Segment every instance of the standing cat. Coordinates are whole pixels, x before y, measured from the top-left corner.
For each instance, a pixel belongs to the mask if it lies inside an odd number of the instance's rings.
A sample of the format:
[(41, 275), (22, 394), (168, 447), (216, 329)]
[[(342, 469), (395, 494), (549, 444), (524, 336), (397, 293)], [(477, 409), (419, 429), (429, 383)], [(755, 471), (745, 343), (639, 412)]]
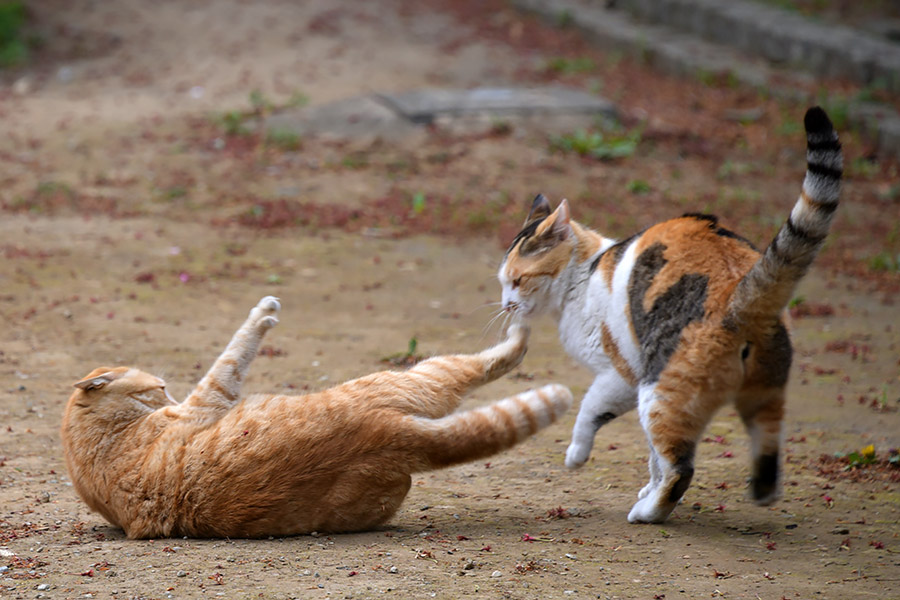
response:
[(557, 419), (572, 404), (569, 389), (554, 383), (478, 409), (450, 415), (467, 391), (504, 375), (521, 362), (526, 351), (527, 327), (511, 326), (506, 341), (475, 355), (456, 355), (431, 358), (406, 371), (374, 373), (324, 391), (300, 397), (270, 394), (239, 398), (241, 384), (267, 330), (277, 324), (278, 300), (269, 296), (259, 302), (218, 359), (184, 402), (174, 402), (160, 378), (128, 367), (98, 368), (78, 383), (66, 406), (61, 432), (67, 465), (77, 492), (85, 502), (132, 538), (184, 536), (203, 537), (249, 537), (363, 530), (383, 524), (395, 513), (411, 486), (410, 474), (482, 458), (510, 447)]
[(760, 254), (749, 242), (718, 225), (717, 218), (693, 213), (661, 223), (618, 243), (570, 220), (568, 204), (564, 199), (554, 212), (543, 195), (536, 198), (523, 230), (514, 239), (499, 270), (503, 307), (526, 320), (545, 312), (557, 318), (561, 340), (567, 351), (593, 371), (596, 377), (583, 399), (566, 456), (566, 465), (574, 469), (588, 460), (597, 429), (636, 406), (650, 446), (650, 479), (627, 517), (630, 522), (664, 522), (691, 483), (696, 442), (718, 407), (733, 401), (752, 439), (751, 495), (758, 504), (770, 504), (779, 492), (779, 451), (786, 387), (792, 350), (781, 314), (824, 241), (839, 199), (842, 158), (839, 140), (825, 112), (816, 106), (805, 115), (808, 167), (798, 202), (770, 245)]

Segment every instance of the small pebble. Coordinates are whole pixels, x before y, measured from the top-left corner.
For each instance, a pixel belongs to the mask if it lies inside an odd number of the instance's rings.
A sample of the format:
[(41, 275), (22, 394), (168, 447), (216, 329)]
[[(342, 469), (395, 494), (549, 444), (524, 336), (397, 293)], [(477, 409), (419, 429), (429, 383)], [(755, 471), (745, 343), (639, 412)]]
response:
[(40, 583), (37, 587), (37, 590), (42, 591), (48, 590), (50, 589), (50, 585), (45, 583), (41, 584)]
[(187, 573), (185, 571), (181, 570), (179, 570), (178, 572), (177, 570), (176, 577), (182, 578), (180, 577), (186, 577)]
[(389, 569), (389, 573), (396, 574), (399, 572), (399, 571), (396, 566), (391, 566)]
[(498, 570), (494, 570), (496, 571), (492, 572), (491, 577), (496, 578), (500, 577), (502, 576), (502, 572)]

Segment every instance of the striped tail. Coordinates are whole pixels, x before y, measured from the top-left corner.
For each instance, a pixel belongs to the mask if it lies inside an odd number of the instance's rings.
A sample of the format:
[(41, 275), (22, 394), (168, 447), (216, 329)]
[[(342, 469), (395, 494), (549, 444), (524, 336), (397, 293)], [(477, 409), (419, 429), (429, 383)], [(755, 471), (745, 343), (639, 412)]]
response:
[(732, 299), (728, 318), (737, 324), (751, 322), (760, 317), (764, 318), (776, 315), (788, 304), (799, 281), (807, 271), (826, 238), (840, 196), (843, 161), (840, 142), (831, 122), (823, 109), (816, 107), (807, 110), (804, 120), (807, 137), (807, 170), (800, 196), (789, 217), (761, 257), (739, 283)]
[(568, 388), (559, 384), (551, 384), (516, 395), (487, 406), (434, 420), (417, 417), (416, 426), (419, 434), (420, 455), (423, 459), (421, 470), (435, 469), (485, 458), (509, 448), (554, 422), (572, 405), (573, 397)]

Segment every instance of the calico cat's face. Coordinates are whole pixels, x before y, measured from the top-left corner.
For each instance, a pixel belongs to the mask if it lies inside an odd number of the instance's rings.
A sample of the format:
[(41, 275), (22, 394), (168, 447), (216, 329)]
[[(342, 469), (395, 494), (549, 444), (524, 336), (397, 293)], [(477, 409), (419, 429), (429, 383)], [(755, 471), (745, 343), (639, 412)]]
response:
[(167, 391), (165, 380), (136, 369), (125, 367), (110, 368), (100, 367), (91, 372), (86, 378), (74, 384), (81, 392), (76, 392), (75, 406), (87, 409), (100, 409), (109, 402), (134, 401), (154, 410), (163, 406), (177, 404)]
[(530, 213), (522, 230), (513, 241), (499, 270), (498, 277), (502, 287), (502, 305), (505, 310), (523, 318), (531, 318), (544, 312), (552, 306), (552, 284), (569, 263), (572, 254), (571, 231), (567, 201), (563, 200), (555, 211), (551, 211), (550, 204), (543, 195), (538, 195), (535, 199)]

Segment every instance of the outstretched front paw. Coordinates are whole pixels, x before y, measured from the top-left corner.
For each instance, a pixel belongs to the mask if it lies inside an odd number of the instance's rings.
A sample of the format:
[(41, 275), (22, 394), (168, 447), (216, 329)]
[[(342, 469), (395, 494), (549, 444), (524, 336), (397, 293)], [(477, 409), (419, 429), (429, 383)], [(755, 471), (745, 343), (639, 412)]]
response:
[(256, 321), (258, 326), (264, 329), (268, 329), (273, 327), (278, 323), (277, 314), (280, 310), (281, 306), (278, 298), (271, 296), (266, 296), (260, 300), (256, 306), (251, 310), (250, 317)]

